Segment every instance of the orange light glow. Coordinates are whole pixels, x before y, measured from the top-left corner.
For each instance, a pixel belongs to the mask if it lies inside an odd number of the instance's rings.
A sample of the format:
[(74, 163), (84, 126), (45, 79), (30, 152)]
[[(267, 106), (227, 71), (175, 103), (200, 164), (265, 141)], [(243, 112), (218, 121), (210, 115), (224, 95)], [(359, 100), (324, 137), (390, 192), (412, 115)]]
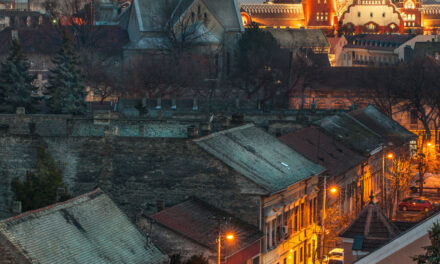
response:
[(330, 191), (332, 194), (336, 194), (338, 191), (339, 190), (335, 187), (332, 187), (331, 186)]
[(393, 153), (389, 153), (387, 156), (388, 159), (393, 159), (394, 157)]
[(427, 146), (431, 146), (432, 144), (433, 143), (429, 142), (428, 141)]
[(234, 234), (230, 233), (229, 232), (226, 236), (226, 239), (230, 241), (235, 239), (235, 238)]

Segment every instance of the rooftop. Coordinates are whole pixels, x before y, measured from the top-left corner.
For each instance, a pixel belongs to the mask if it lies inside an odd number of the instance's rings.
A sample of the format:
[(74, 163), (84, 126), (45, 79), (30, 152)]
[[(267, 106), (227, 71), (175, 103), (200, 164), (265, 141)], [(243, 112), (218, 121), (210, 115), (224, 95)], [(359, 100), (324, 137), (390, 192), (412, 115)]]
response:
[(301, 48), (312, 48), (317, 47), (326, 48), (330, 48), (330, 45), (325, 35), (322, 30), (318, 29), (275, 29), (267, 28), (263, 30), (270, 32), (279, 43), (281, 47), (286, 48), (294, 47)]
[(386, 140), (387, 142), (391, 142), (394, 146), (399, 146), (410, 142), (409, 141), (417, 138), (417, 136), (403, 127), (397, 122), (392, 119), (381, 112), (373, 106), (371, 104), (367, 107), (350, 112), (349, 115), (350, 115)]
[(363, 49), (374, 50), (393, 51), (401, 45), (415, 36), (411, 35), (385, 34), (360, 34), (358, 35), (350, 36), (346, 36), (348, 44), (344, 48), (361, 48)]
[(33, 211), (26, 212), (18, 216), (0, 221), (0, 235), (4, 236), (16, 249), (32, 263), (73, 263), (77, 264), (84, 263), (134, 263), (157, 264), (165, 262), (167, 259), (153, 244), (149, 243), (146, 239), (107, 195), (99, 189), (96, 190), (70, 200)]
[(340, 237), (354, 239), (353, 249), (368, 252), (370, 252), (384, 244), (401, 232), (383, 213), (374, 202), (370, 201), (370, 202), (340, 235)]
[(382, 143), (382, 138), (377, 134), (351, 116), (345, 113), (342, 113), (335, 115), (319, 120), (315, 124), (322, 128), (325, 132), (341, 142), (352, 149), (356, 150), (365, 155), (369, 155), (376, 150), (381, 147)]
[(363, 162), (365, 158), (352, 150), (348, 148), (338, 141), (322, 132), (318, 127), (309, 127), (283, 136), (279, 138), (281, 141), (309, 159), (327, 169), (330, 176), (337, 176), (345, 172)]
[(216, 248), (216, 241), (218, 229), (218, 221), (215, 219), (219, 217), (231, 218), (231, 222), (223, 227), (224, 232), (233, 232), (236, 238), (235, 243), (226, 243), (228, 255), (231, 255), (257, 242), (263, 235), (257, 228), (244, 222), (233, 216), (210, 205), (196, 198), (192, 198), (188, 200), (149, 216), (156, 222), (174, 231), (179, 234), (196, 242), (215, 252)]
[(266, 190), (269, 193), (273, 193), (283, 190), (300, 181), (319, 174), (325, 171), (323, 167), (309, 160), (274, 137), (251, 124), (242, 126), (212, 134), (208, 136), (195, 140), (195, 143), (214, 156)]

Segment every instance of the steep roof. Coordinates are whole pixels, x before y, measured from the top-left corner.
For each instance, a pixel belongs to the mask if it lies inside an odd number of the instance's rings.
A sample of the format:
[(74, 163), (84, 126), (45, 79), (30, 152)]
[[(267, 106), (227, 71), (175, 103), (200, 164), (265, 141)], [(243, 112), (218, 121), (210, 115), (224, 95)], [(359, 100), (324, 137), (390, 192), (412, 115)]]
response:
[(31, 263), (119, 263), (134, 263), (157, 264), (165, 262), (167, 258), (153, 245), (147, 242), (145, 238), (105, 193), (99, 189), (62, 203), (55, 204), (41, 209), (24, 213), (15, 217), (0, 221), (0, 234), (7, 238)]
[(219, 132), (193, 141), (208, 152), (228, 165), (249, 179), (262, 187), (270, 193), (281, 191), (300, 181), (321, 173), (325, 170), (322, 166), (315, 164), (274, 137), (251, 124), (246, 125)]
[(292, 133), (287, 134), (279, 138), (281, 141), (309, 159), (327, 169), (330, 176), (338, 176), (359, 164), (363, 162), (366, 158), (348, 148), (338, 141), (322, 132), (318, 127), (308, 127)]
[[(138, 0), (133, 1), (134, 10), (139, 22), (139, 27), (140, 31), (161, 31), (164, 24), (170, 20), (166, 16), (174, 14), (174, 17), (180, 17), (195, 0), (150, 0), (148, 1)], [(220, 1), (216, 0), (200, 0), (206, 5), (209, 10), (213, 13), (216, 18), (227, 31), (242, 31), (243, 29), (241, 18), (239, 14), (237, 4), (235, 0), (224, 0)]]
[(417, 136), (403, 127), (397, 122), (392, 119), (381, 112), (373, 106), (369, 105), (367, 107), (353, 111), (349, 113), (350, 115), (386, 140), (386, 141), (391, 142), (395, 145), (399, 146), (409, 142), (411, 140), (415, 139)]
[[(338, 236), (345, 238), (351, 238), (355, 239), (353, 247), (357, 247), (353, 249), (370, 252), (384, 244), (401, 232), (383, 213), (374, 202), (370, 201), (370, 202), (342, 233)], [(357, 239), (360, 243), (356, 245)]]
[(192, 198), (188, 200), (149, 216), (158, 223), (177, 233), (198, 243), (215, 252), (216, 248), (216, 240), (218, 232), (218, 222), (215, 218), (224, 217), (227, 219), (231, 218), (231, 222), (222, 228), (224, 232), (231, 231), (237, 238), (233, 244), (226, 244), (228, 255), (232, 255), (236, 252), (248, 247), (256, 242), (264, 236), (256, 227), (242, 221), (235, 217), (196, 198)]
[(381, 147), (382, 138), (367, 127), (349, 115), (345, 113), (341, 113), (320, 120), (314, 123), (319, 126), (327, 133), (333, 137), (339, 140), (351, 148), (360, 152), (366, 155), (370, 154), (374, 151)]

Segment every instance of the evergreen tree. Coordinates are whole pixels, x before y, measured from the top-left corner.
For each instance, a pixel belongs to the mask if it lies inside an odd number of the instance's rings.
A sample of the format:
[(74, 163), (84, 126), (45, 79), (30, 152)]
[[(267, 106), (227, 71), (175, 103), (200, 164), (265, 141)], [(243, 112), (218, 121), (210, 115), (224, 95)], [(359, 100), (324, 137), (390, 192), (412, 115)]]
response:
[(419, 264), (440, 264), (440, 226), (438, 222), (433, 224), (433, 226), (429, 232), (429, 237), (431, 241), (431, 245), (426, 247), (425, 246), (426, 253), (422, 255), (417, 256), (412, 259), (417, 262)]
[(57, 166), (55, 161), (45, 148), (39, 147), (37, 156), (38, 160), (34, 171), (27, 171), (25, 181), (22, 181), (17, 178), (13, 179), (11, 183), (11, 188), (14, 193), (14, 199), (22, 202), (23, 211), (34, 210), (54, 203), (58, 201), (63, 201), (69, 199), (69, 197), (66, 191), (61, 197), (57, 197), (57, 188), (65, 188), (63, 181), (63, 171)]
[(34, 99), (31, 95), (32, 91), (36, 89), (32, 84), (36, 76), (29, 74), (30, 65), (26, 57), (23, 55), (22, 50), (17, 40), (12, 40), (12, 47), (10, 53), (6, 59), (6, 61), (1, 64), (0, 77), (0, 111), (5, 112), (14, 112), (17, 107), (26, 107), (27, 112), (31, 112), (33, 108)]
[(67, 35), (66, 31), (64, 31), (62, 37), (62, 42), (60, 50), (52, 60), (55, 66), (51, 70), (51, 75), (48, 82), (48, 90), (50, 97), (47, 104), (52, 113), (63, 114), (83, 114), (86, 112), (85, 95), (85, 88), (82, 82), (82, 77), (79, 68), (80, 65), (78, 57), (75, 55), (71, 41)]

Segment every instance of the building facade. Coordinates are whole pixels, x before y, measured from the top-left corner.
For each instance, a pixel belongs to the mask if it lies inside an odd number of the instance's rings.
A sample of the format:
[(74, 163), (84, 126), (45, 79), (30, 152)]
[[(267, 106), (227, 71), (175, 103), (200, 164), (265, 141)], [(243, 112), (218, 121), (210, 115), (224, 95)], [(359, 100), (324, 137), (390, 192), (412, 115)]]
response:
[(243, 4), (241, 8), (244, 26), (248, 25), (253, 21), (263, 27), (318, 28), (324, 30), (328, 33), (333, 33), (337, 31), (348, 34), (371, 33), (403, 33), (418, 34), (425, 33), (430, 34), (437, 31), (440, 27), (440, 4), (434, 1), (401, 0), (397, 2), (389, 0), (314, 0), (292, 1), (269, 0), (262, 4)]

